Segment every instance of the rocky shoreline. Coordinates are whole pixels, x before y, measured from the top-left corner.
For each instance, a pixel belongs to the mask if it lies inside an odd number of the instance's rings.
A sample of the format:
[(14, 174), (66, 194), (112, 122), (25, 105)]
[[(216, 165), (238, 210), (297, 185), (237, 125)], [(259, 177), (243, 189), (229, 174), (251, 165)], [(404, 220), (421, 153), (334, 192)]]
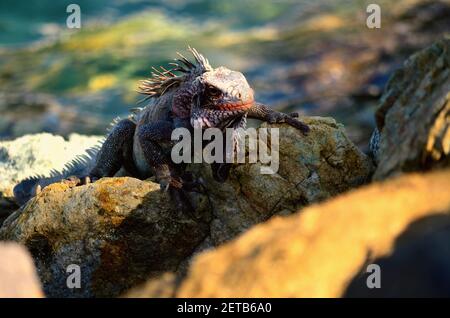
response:
[[(302, 117), (312, 130), (306, 138), (292, 127), (280, 126), (280, 169), (275, 175), (260, 175), (258, 164), (237, 165), (232, 170), (229, 180), (222, 184), (214, 181), (207, 165), (196, 165), (189, 168), (206, 182), (207, 195), (193, 194), (191, 199), (196, 205), (195, 215), (185, 215), (176, 210), (168, 197), (154, 181), (129, 178), (105, 178), (93, 184), (77, 187), (57, 183), (46, 188), (25, 206), (16, 209), (10, 197), (13, 184), (28, 174), (46, 174), (68, 159), (97, 141), (99, 137), (73, 137), (67, 141), (52, 135), (31, 135), (9, 142), (0, 142), (0, 170), (3, 176), (0, 190), (6, 203), (0, 206), (6, 219), (0, 229), (0, 240), (18, 242), (26, 247), (33, 258), (46, 297), (114, 297), (122, 295), (133, 297), (271, 297), (331, 297), (367, 295), (367, 290), (361, 287), (366, 263), (380, 263), (397, 284), (378, 292), (383, 296), (450, 294), (450, 284), (435, 286), (432, 277), (422, 274), (421, 269), (433, 266), (440, 269), (438, 276), (447, 277), (449, 257), (444, 243), (450, 236), (447, 225), (450, 208), (450, 75), (450, 40), (445, 39), (413, 55), (391, 78), (380, 100), (376, 117), (379, 134), (374, 160), (360, 151), (347, 137), (344, 127), (331, 118)], [(81, 268), (81, 288), (67, 288), (67, 267), (75, 263)], [(408, 263), (418, 276), (411, 289), (398, 288), (407, 282), (402, 270)], [(426, 255), (416, 264), (409, 264), (419, 255)], [(42, 151), (43, 143), (51, 151)], [(0, 281), (5, 273), (0, 270)]]

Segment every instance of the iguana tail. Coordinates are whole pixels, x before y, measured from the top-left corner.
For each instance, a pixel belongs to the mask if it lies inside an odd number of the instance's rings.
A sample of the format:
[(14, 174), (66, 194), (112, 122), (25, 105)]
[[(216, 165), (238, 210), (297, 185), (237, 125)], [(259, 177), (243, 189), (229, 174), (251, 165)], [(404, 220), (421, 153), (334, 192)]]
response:
[(44, 188), (53, 183), (58, 182), (71, 176), (75, 176), (79, 177), (86, 176), (94, 166), (95, 164), (97, 154), (101, 148), (102, 142), (88, 149), (87, 149), (85, 153), (76, 157), (65, 165), (65, 167), (60, 171), (52, 170), (49, 175), (39, 175), (31, 177), (21, 181), (14, 187), (13, 191), (16, 202), (21, 205), (25, 204), (27, 202)]

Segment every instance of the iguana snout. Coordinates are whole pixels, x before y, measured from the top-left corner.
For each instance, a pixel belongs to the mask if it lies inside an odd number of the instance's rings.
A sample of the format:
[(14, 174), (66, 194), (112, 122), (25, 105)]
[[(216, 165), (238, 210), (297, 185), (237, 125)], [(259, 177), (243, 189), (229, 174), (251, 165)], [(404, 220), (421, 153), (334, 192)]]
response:
[(240, 110), (245, 110), (252, 106), (254, 102), (254, 94), (253, 90), (248, 83), (244, 75), (240, 72), (234, 71), (222, 66), (202, 74), (200, 80), (204, 87), (204, 91), (203, 98), (201, 102), (202, 107), (217, 110), (227, 111)]

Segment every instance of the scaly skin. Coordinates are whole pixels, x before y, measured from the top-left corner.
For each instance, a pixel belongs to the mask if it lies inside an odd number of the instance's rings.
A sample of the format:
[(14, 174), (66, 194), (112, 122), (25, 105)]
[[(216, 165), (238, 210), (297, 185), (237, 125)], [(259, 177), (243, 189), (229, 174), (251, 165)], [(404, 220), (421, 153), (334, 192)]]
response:
[[(193, 49), (189, 48), (196, 61), (192, 63), (181, 54), (170, 70), (161, 67), (161, 71), (154, 69), (153, 77), (142, 82), (140, 86), (140, 93), (144, 94), (148, 103), (143, 109), (139, 109), (136, 114), (115, 124), (95, 157), (82, 164), (90, 168), (89, 173), (79, 175), (87, 169), (75, 169), (80, 183), (86, 183), (104, 177), (114, 176), (121, 170), (125, 170), (128, 175), (143, 179), (155, 175), (162, 188), (169, 189), (175, 199), (183, 196), (181, 190), (193, 190), (196, 182), (191, 182), (191, 176), (184, 176), (183, 167), (172, 162), (170, 156), (171, 134), (174, 129), (179, 127), (204, 129), (212, 127), (223, 129), (229, 127), (245, 127), (247, 117), (259, 119), (271, 123), (287, 123), (307, 134), (309, 127), (295, 119), (296, 114), (289, 115), (275, 111), (264, 105), (255, 102), (253, 90), (242, 73), (230, 70), (224, 67), (212, 68), (206, 58)], [(56, 177), (51, 178), (38, 178), (32, 182), (26, 180), (17, 185), (14, 191), (21, 203), (25, 202)], [(225, 181), (230, 165), (218, 163), (212, 165), (213, 175), (220, 181)], [(69, 176), (58, 174), (63, 179)]]

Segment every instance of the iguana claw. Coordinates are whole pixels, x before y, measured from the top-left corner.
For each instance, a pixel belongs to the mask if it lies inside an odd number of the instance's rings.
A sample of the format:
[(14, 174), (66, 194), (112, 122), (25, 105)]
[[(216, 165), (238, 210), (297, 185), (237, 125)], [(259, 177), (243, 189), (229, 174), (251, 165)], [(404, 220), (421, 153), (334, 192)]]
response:
[(90, 176), (76, 177), (78, 176), (70, 176), (65, 179), (61, 180), (61, 182), (67, 184), (71, 187), (82, 186), (80, 185), (85, 185), (89, 184), (98, 180), (98, 178)]
[(286, 123), (293, 127), (297, 128), (298, 129), (305, 135), (310, 131), (310, 129), (307, 125), (296, 119), (294, 118), (298, 117), (298, 113), (286, 114), (278, 112), (273, 112), (268, 119), (268, 122), (272, 124), (277, 123)]

